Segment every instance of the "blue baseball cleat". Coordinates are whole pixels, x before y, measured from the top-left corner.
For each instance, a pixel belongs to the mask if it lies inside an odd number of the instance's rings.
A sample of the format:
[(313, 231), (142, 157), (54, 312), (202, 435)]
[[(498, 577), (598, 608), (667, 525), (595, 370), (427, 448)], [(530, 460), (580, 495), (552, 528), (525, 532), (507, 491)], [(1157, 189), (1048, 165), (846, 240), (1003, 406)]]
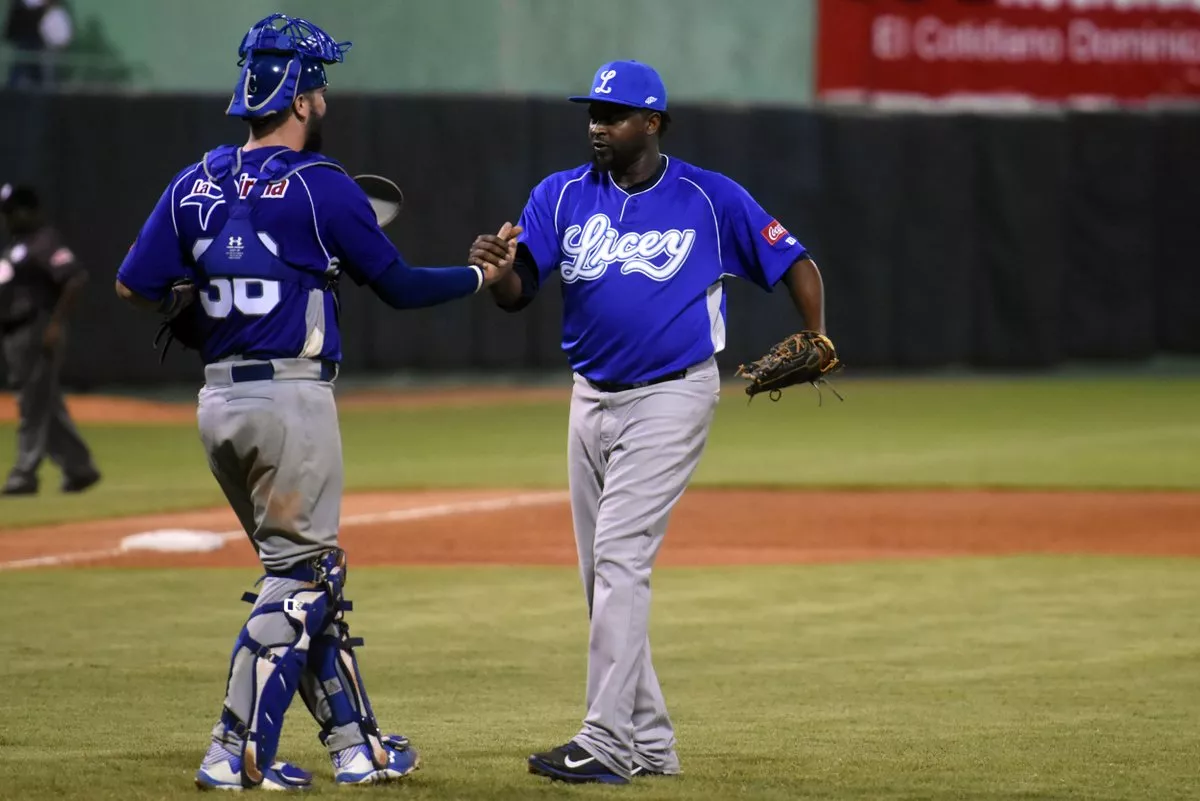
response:
[(378, 768), (371, 757), (371, 751), (368, 745), (362, 744), (343, 749), (332, 754), (335, 782), (339, 784), (369, 784), (393, 781), (409, 775), (420, 767), (419, 753), (409, 745), (407, 738), (397, 735), (384, 735), (381, 739), (384, 751), (387, 755), (387, 766)]
[[(229, 752), (218, 743), (214, 742), (210, 747), (195, 777), (195, 784), (201, 789), (231, 790), (236, 791), (247, 789), (243, 784), (242, 775), (242, 758)], [(263, 781), (256, 789), (279, 791), (296, 791), (310, 789), (312, 782), (312, 775), (296, 766), (277, 761), (263, 771)]]

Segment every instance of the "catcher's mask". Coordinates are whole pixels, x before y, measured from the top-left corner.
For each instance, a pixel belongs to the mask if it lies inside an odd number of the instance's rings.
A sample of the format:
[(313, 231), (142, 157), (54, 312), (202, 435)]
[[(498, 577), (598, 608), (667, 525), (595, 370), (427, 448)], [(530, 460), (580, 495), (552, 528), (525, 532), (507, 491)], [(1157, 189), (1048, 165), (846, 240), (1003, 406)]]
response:
[(310, 21), (275, 13), (254, 24), (243, 39), (238, 52), (241, 71), (226, 114), (245, 119), (261, 118), (288, 109), (298, 95), (327, 85), (325, 64), (341, 63), (352, 42), (338, 42)]

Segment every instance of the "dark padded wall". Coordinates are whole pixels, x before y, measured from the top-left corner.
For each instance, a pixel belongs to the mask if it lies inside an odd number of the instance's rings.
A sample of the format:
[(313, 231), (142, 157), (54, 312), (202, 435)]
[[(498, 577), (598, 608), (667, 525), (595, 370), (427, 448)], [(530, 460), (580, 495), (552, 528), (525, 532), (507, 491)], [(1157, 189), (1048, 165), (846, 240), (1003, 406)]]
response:
[[(849, 366), (921, 369), (954, 365), (1037, 369), (1075, 358), (1142, 359), (1160, 351), (1200, 353), (1200, 274), (1193, 255), (1200, 249), (1200, 114), (1139, 115), (1075, 113), (1058, 116), (910, 115), (695, 106), (676, 108), (665, 151), (736, 179), (811, 249), (825, 276), (830, 332)], [(172, 353), (161, 366), (150, 346), (156, 321), (122, 306), (111, 291), (117, 265), (172, 175), (216, 144), (244, 139), (243, 126), (222, 116), (223, 98), (0, 95), (7, 123), (0, 127), (0, 178), (34, 181), (44, 189), (52, 217), (93, 272), (85, 300), (77, 314), (65, 379), (72, 386), (198, 379), (194, 354)], [(331, 95), (326, 151), (353, 171), (392, 176), (406, 191), (406, 209), (389, 232), (413, 265), (461, 264), (474, 235), (516, 219), (530, 190), (544, 175), (576, 165), (587, 156), (584, 111), (572, 104), (518, 99), (348, 97)], [(558, 346), (560, 287), (553, 279), (530, 308), (517, 316), (499, 312), (484, 296), (423, 311), (396, 312), (347, 281), (342, 292), (346, 371), (565, 369)], [(729, 347), (719, 360), (727, 371), (800, 325), (785, 295), (736, 282), (729, 287)]]

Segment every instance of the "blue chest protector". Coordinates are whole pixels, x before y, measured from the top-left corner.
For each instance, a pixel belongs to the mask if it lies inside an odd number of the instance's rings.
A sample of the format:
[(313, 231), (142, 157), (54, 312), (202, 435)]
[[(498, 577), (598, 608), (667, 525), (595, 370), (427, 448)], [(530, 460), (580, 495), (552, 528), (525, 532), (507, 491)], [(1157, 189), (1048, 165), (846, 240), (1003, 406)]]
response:
[(286, 244), (255, 225), (253, 214), (256, 205), (268, 188), (305, 169), (318, 166), (331, 167), (345, 173), (345, 169), (336, 162), (318, 154), (285, 150), (268, 157), (259, 169), (260, 176), (244, 195), (238, 181), (242, 170), (242, 152), (240, 148), (226, 146), (205, 154), (202, 166), (209, 180), (221, 189), (227, 207), (228, 219), (214, 238), (197, 240), (196, 268), (199, 286), (206, 287), (210, 282), (209, 277), (232, 277), (294, 284), (305, 290), (327, 288), (337, 276), (336, 261), (319, 274), (302, 265), (287, 262)]
[[(215, 236), (199, 236), (191, 249), (194, 262), (194, 276), (199, 301), (161, 326), (155, 345), (165, 332), (171, 334), (160, 358), (164, 358), (172, 338), (186, 347), (198, 350), (205, 364), (233, 355), (269, 350), (274, 355), (298, 356), (304, 340), (303, 331), (294, 330), (303, 324), (305, 298), (311, 290), (336, 291), (340, 270), (334, 257), (319, 267), (288, 258), (289, 238), (277, 219), (273, 230), (255, 214), (265, 193), (301, 171), (314, 167), (327, 167), (347, 173), (340, 164), (316, 153), (281, 150), (264, 160), (248, 188), (243, 182), (243, 154), (240, 147), (226, 146), (206, 153), (201, 165), (208, 180), (222, 191), (221, 205), (226, 207), (226, 219)], [(296, 225), (314, 225), (306, 215), (296, 217)]]

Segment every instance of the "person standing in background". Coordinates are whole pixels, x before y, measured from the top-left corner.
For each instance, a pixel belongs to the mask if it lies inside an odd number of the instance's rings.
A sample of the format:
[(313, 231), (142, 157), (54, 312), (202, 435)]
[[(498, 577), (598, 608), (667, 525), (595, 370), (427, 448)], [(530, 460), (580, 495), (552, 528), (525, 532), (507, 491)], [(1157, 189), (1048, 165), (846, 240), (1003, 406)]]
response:
[(62, 0), (11, 0), (5, 27), (5, 41), (15, 49), (16, 55), (9, 70), (8, 85), (10, 89), (32, 88), (37, 89), (54, 85), (58, 79), (55, 55), (73, 41), (73, 21), (69, 10)]
[(17, 459), (0, 493), (7, 496), (37, 494), (38, 486), (37, 469), (47, 455), (63, 472), (62, 492), (75, 493), (88, 489), (101, 479), (88, 448), (71, 419), (64, 402), (59, 379), (65, 353), (66, 320), (86, 280), (86, 273), (57, 231), (45, 221), (37, 191), (28, 186), (6, 184), (0, 188), (0, 216), (11, 239), (0, 255), (0, 337), (10, 385), (17, 392), (20, 420), (17, 433)]

